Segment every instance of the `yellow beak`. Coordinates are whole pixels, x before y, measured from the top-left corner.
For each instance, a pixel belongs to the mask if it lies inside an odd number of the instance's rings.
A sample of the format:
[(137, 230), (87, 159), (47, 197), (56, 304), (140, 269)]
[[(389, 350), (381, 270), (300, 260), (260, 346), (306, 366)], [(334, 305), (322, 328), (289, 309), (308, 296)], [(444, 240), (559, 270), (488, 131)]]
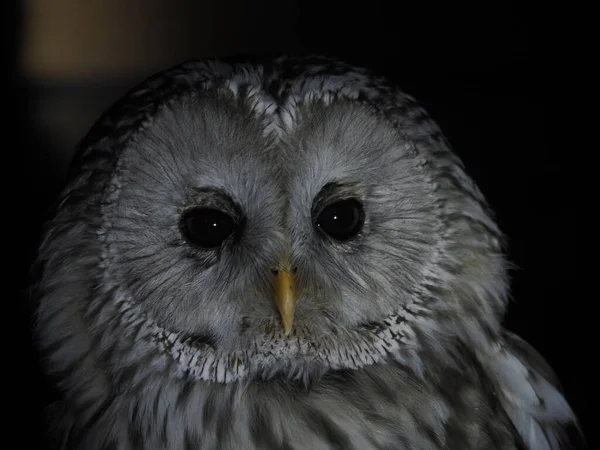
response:
[(275, 298), (276, 304), (281, 316), (285, 336), (289, 335), (292, 329), (295, 307), (297, 299), (295, 280), (294, 274), (289, 270), (279, 270), (277, 274), (276, 299)]

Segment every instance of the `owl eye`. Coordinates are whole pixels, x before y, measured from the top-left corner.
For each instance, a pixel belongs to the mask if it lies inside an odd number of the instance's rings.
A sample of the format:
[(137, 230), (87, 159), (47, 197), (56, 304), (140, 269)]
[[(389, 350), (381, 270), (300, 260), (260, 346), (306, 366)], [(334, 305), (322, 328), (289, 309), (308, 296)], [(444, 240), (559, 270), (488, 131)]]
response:
[(364, 211), (361, 203), (354, 199), (345, 199), (331, 204), (322, 209), (314, 221), (316, 227), (333, 239), (340, 241), (346, 241), (357, 235), (362, 229), (364, 222)]
[(217, 209), (209, 208), (195, 208), (185, 213), (182, 219), (181, 226), (182, 232), (187, 240), (196, 246), (208, 249), (219, 247), (225, 240), (234, 231), (235, 223), (232, 217), (228, 214)]

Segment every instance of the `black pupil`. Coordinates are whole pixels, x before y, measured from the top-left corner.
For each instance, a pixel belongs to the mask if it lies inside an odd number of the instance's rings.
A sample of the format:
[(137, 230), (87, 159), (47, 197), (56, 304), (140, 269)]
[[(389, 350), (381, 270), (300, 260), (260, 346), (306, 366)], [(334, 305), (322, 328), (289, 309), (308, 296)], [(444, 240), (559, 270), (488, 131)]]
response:
[(226, 213), (216, 209), (204, 208), (198, 208), (186, 213), (183, 219), (182, 228), (186, 238), (193, 244), (205, 248), (214, 248), (220, 246), (223, 242), (234, 230), (234, 220)]
[(353, 237), (361, 231), (364, 221), (364, 216), (362, 206), (357, 200), (351, 199), (336, 202), (324, 208), (315, 220), (315, 224), (325, 233), (335, 240), (344, 241)]

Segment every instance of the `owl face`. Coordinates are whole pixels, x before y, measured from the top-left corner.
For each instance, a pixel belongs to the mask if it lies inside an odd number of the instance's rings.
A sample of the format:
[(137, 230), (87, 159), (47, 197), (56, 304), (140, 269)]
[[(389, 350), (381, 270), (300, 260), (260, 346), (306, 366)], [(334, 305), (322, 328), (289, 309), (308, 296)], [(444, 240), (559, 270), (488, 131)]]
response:
[(278, 117), (256, 112), (248, 99), (223, 90), (208, 94), (191, 94), (168, 104), (122, 154), (115, 175), (121, 191), (106, 212), (112, 228), (107, 231), (110, 250), (109, 274), (148, 314), (166, 327), (209, 341), (216, 348), (234, 351), (259, 338), (288, 335), (308, 340), (333, 339), (335, 334), (381, 320), (405, 304), (422, 281), (422, 272), (433, 256), (439, 223), (435, 215), (435, 200), (424, 169), (414, 155), (414, 147), (371, 108), (340, 99), (329, 104), (317, 99), (297, 105), (295, 121), (279, 134), (265, 133), (265, 123)]
[[(119, 340), (137, 356), (156, 351), (164, 353), (177, 372), (219, 382), (285, 372), (306, 375), (333, 368), (356, 368), (383, 360), (392, 350), (419, 365), (419, 350), (431, 338), (431, 346), (455, 333), (496, 328), (504, 306), (505, 285), (499, 233), (479, 192), (463, 171), (459, 160), (449, 151), (438, 128), (411, 98), (368, 72), (338, 63), (282, 59), (270, 65), (231, 65), (214, 62), (189, 63), (152, 78), (120, 102), (90, 133), (76, 162), (78, 178), (67, 188), (62, 210), (67, 229), (83, 235), (81, 248), (101, 257), (85, 274), (95, 280), (94, 296), (86, 307), (99, 321), (98, 330), (111, 318), (111, 331), (99, 340)], [(479, 327), (463, 327), (465, 317)]]

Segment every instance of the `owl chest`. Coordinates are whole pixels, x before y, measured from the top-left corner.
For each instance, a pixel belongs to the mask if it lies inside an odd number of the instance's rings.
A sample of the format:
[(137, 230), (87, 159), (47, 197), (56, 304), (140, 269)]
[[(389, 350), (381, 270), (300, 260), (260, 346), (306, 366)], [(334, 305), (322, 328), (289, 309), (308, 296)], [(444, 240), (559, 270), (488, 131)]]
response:
[(282, 381), (231, 385), (187, 384), (165, 387), (155, 392), (148, 391), (125, 407), (127, 417), (111, 422), (112, 432), (101, 434), (114, 436), (115, 448), (132, 449), (221, 449), (225, 450), (278, 449), (317, 450), (344, 449), (349, 450), (388, 449), (515, 449), (514, 439), (505, 416), (494, 410), (488, 398), (467, 384), (451, 386), (453, 391), (417, 381), (406, 375), (384, 367), (371, 370), (340, 374), (325, 378), (308, 389)]

